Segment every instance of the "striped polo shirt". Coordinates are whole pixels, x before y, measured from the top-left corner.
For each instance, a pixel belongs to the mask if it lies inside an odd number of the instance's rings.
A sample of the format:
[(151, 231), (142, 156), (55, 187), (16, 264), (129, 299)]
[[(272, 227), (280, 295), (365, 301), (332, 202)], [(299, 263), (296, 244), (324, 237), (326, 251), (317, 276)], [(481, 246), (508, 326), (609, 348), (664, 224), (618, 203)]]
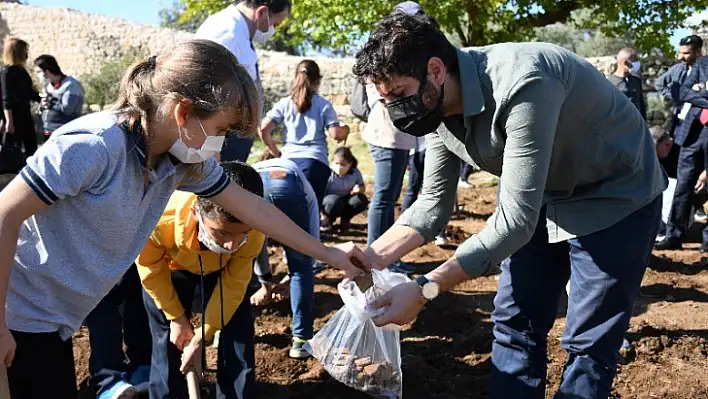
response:
[(113, 112), (101, 112), (88, 115), (70, 122), (54, 132), (50, 140), (27, 160), (27, 165), (21, 172), (22, 178), (49, 207), (25, 221), (21, 227), (8, 292), (6, 307), (6, 320), (8, 329), (25, 332), (59, 332), (62, 339), (70, 338), (88, 314), (120, 279), (139, 254), (155, 227), (172, 193), (177, 189), (208, 197), (216, 196), (228, 186), (229, 180), (214, 158), (195, 166), (181, 164), (171, 156), (163, 155), (145, 183), (146, 146), (142, 135), (119, 123)]

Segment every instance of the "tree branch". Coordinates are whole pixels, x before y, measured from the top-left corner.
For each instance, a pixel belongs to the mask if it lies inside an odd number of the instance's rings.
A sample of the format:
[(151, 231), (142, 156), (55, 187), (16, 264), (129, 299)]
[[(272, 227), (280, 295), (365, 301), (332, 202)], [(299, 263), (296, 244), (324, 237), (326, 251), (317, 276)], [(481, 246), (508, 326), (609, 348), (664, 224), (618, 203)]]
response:
[(520, 27), (525, 27), (530, 28), (546, 26), (558, 22), (566, 22), (571, 15), (572, 11), (583, 8), (584, 4), (580, 1), (563, 1), (558, 3), (557, 7), (554, 10), (542, 13), (532, 14), (527, 17), (519, 19), (517, 23)]
[(462, 47), (467, 47), (468, 45), (469, 47), (467, 38), (464, 32), (461, 24), (459, 19), (455, 25), (455, 31), (459, 37)]
[(472, 1), (467, 1), (468, 27), (467, 26), (468, 33), (467, 42), (462, 44), (466, 46), (470, 46), (479, 44), (483, 43), (484, 37), (484, 32), (481, 26), (478, 22), (478, 16), (479, 10), (476, 4)]

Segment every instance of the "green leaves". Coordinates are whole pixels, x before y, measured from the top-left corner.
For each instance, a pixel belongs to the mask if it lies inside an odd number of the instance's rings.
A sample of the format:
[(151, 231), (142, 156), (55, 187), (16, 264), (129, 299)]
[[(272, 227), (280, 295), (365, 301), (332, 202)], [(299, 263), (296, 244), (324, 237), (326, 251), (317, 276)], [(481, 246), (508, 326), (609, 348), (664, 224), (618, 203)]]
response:
[[(537, 28), (560, 22), (579, 23), (572, 17), (578, 10), (589, 9), (582, 23), (587, 28), (611, 38), (631, 36), (640, 51), (647, 52), (657, 49), (668, 53), (672, 52), (668, 40), (672, 32), (682, 26), (687, 17), (698, 11), (708, 8), (708, 0), (639, 0), (626, 2), (614, 0), (418, 0), (426, 12), (434, 17), (454, 42), (462, 46), (484, 45), (498, 42), (530, 40), (535, 37)], [(296, 0), (294, 4), (292, 17), (284, 27), (279, 29), (276, 39), (297, 47), (349, 55), (355, 52), (380, 19), (391, 12), (399, 0)], [(231, 0), (181, 0), (182, 11), (178, 23), (187, 24), (191, 21), (198, 20), (231, 4)]]

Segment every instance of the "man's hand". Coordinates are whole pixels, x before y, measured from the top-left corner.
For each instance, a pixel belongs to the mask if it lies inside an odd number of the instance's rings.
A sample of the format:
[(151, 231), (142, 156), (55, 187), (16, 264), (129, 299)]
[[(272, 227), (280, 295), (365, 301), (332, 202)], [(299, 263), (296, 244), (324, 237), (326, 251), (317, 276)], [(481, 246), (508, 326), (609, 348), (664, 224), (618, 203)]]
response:
[(371, 263), (368, 257), (352, 242), (348, 242), (334, 247), (327, 247), (327, 255), (324, 261), (331, 266), (344, 271), (345, 273), (345, 278), (352, 279), (371, 269)]
[(705, 189), (706, 185), (708, 181), (707, 171), (704, 170), (700, 175), (694, 188), (695, 192), (699, 192)]
[(703, 83), (697, 83), (693, 85), (692, 88), (695, 91), (699, 91), (705, 88), (705, 84)]
[(190, 368), (194, 369), (197, 376), (202, 377), (202, 344), (201, 337), (197, 337), (195, 336), (189, 344), (185, 347), (181, 358), (182, 362), (180, 370), (185, 375), (189, 372)]
[(377, 317), (373, 318), (374, 323), (380, 327), (390, 324), (403, 325), (413, 321), (423, 308), (427, 301), (422, 295), (421, 287), (414, 281), (396, 286), (381, 297), (369, 304), (371, 310), (385, 309), (384, 313)]
[(184, 350), (185, 345), (187, 345), (194, 337), (194, 329), (190, 321), (184, 315), (170, 322), (170, 340), (180, 351)]

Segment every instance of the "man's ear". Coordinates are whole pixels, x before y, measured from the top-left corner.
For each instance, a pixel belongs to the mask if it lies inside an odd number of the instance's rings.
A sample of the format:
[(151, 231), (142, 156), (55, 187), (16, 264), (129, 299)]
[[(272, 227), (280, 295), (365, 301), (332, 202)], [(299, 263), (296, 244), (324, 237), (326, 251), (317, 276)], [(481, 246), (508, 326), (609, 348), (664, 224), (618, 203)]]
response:
[(268, 7), (264, 5), (257, 7), (254, 11), (254, 16), (256, 21), (260, 21), (260, 19), (264, 17), (269, 11)]
[(427, 68), (427, 72), (429, 79), (432, 74), (432, 82), (433, 80), (438, 88), (445, 82), (447, 70), (445, 65), (441, 59), (437, 57), (432, 57), (428, 62)]

